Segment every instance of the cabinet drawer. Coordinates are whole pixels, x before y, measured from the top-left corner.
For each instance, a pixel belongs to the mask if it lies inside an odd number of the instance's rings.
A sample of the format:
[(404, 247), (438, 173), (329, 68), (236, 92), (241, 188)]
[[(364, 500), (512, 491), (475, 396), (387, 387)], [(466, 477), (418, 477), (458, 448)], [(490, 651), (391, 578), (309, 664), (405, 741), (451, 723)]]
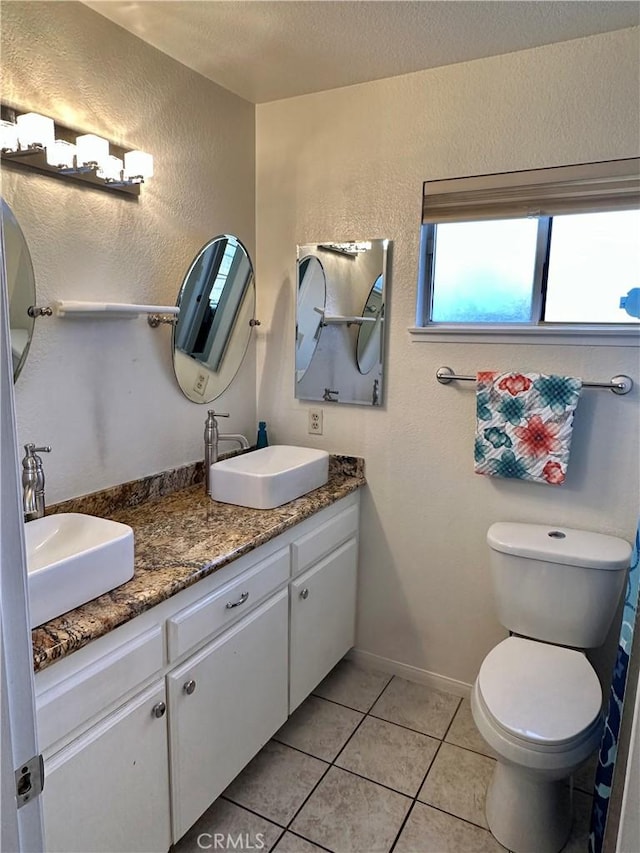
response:
[(321, 525), (310, 533), (293, 542), (291, 546), (292, 556), (292, 574), (295, 575), (316, 562), (356, 533), (358, 529), (359, 507), (355, 505)]
[(287, 581), (289, 576), (289, 553), (287, 547), (259, 563), (237, 578), (167, 620), (168, 646), (169, 661), (174, 661), (195, 646), (230, 625), (238, 618), (247, 614), (253, 607)]
[(41, 750), (46, 749), (115, 702), (163, 668), (164, 663), (162, 629), (157, 625), (133, 639), (126, 642), (68, 678), (63, 680), (39, 696), (36, 701), (39, 744)]

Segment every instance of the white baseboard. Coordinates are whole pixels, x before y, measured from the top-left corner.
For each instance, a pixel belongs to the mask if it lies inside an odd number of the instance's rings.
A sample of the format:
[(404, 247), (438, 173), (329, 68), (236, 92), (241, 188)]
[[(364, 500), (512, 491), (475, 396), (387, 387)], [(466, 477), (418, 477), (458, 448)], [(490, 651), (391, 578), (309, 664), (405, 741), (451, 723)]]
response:
[(437, 690), (466, 698), (470, 696), (472, 685), (416, 667), (406, 664), (365, 651), (352, 648), (345, 657), (364, 668), (376, 670), (393, 674), (414, 682), (422, 684)]

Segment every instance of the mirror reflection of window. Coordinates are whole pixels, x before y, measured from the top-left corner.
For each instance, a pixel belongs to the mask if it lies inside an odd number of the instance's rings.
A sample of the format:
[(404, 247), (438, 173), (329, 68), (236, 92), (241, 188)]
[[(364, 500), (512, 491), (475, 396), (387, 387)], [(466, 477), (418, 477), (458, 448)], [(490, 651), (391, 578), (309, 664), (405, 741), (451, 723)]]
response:
[[(235, 237), (226, 237), (215, 240), (204, 249), (196, 259), (187, 278), (181, 300), (181, 314), (176, 330), (176, 348), (215, 372), (219, 370), (235, 325), (240, 306), (253, 277), (252, 267), (244, 250)], [(183, 311), (182, 302), (186, 305)]]
[(191, 264), (181, 286), (177, 301), (180, 310), (178, 322), (174, 327), (172, 339), (173, 365), (178, 385), (188, 399), (196, 403), (208, 403), (219, 397), (232, 381), (242, 363), (250, 341), (255, 320), (255, 289), (252, 262), (246, 249), (238, 237), (222, 235), (211, 240), (200, 250)]

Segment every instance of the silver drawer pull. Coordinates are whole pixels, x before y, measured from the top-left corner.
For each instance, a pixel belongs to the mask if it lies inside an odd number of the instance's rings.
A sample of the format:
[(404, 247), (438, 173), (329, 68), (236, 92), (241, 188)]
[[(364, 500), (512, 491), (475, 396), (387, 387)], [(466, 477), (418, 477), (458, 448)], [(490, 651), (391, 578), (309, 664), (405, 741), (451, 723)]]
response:
[(309, 589), (307, 588), (303, 588), (300, 593), (300, 597), (304, 600), (308, 599), (309, 593)]
[(249, 592), (243, 592), (240, 597), (236, 602), (226, 602), (226, 609), (230, 609), (234, 608), (243, 604), (248, 600), (249, 596)]
[(166, 707), (165, 703), (161, 701), (154, 705), (151, 712), (153, 717), (158, 718), (163, 717), (166, 711)]
[(194, 693), (196, 686), (195, 680), (191, 679), (186, 681), (183, 687), (184, 692), (188, 695), (190, 695)]

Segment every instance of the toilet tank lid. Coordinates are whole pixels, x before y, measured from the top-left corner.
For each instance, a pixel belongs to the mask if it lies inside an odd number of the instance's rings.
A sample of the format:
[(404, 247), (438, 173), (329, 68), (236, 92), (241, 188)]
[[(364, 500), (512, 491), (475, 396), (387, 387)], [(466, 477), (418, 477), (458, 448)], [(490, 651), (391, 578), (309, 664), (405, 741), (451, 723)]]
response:
[(508, 554), (555, 563), (605, 570), (622, 570), (629, 567), (632, 549), (629, 543), (617, 537), (593, 532), (549, 525), (509, 522), (497, 522), (490, 526), (487, 535), (487, 542), (492, 549)]

